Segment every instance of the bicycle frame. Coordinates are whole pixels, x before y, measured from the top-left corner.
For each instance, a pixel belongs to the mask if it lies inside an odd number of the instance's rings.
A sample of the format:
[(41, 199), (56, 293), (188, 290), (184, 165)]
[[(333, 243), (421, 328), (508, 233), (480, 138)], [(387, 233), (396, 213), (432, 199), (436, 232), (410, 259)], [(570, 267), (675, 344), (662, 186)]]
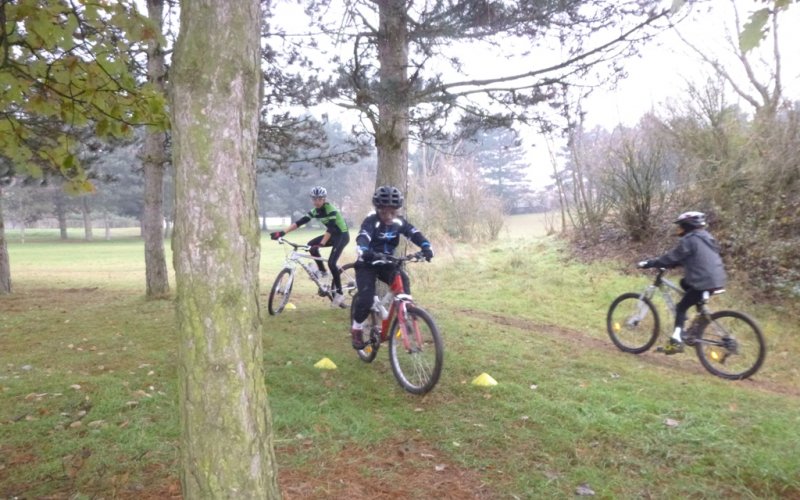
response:
[[(396, 315), (401, 329), (404, 348), (409, 352), (411, 348), (411, 344), (409, 338), (411, 332), (407, 332), (406, 311), (407, 304), (413, 304), (413, 299), (410, 294), (406, 294), (399, 271), (395, 276), (386, 295), (381, 299), (376, 298), (382, 304), (386, 302), (387, 296), (391, 295), (392, 299), (388, 313), (382, 320), (380, 334), (382, 343), (388, 341), (390, 326)], [(415, 332), (412, 332), (419, 341), (420, 339), (420, 333), (415, 321)]]
[(676, 305), (670, 290), (675, 291), (680, 297), (685, 293), (680, 287), (663, 276), (665, 269), (660, 269), (655, 279), (653, 284), (649, 285), (644, 291), (641, 296), (651, 300), (655, 295), (656, 291), (660, 292), (669, 312), (674, 318)]
[(310, 279), (316, 284), (321, 291), (328, 292), (328, 284), (320, 281), (311, 265), (310, 261), (325, 261), (324, 257), (316, 257), (308, 253), (302, 253), (298, 249), (308, 249), (307, 245), (299, 245), (280, 238), (278, 243), (288, 243), (293, 249), (286, 257), (283, 268), (289, 270), (291, 274), (291, 281), (294, 281), (296, 270), (298, 266), (305, 270)]
[[(680, 297), (686, 294), (682, 288), (663, 276), (666, 271), (666, 268), (660, 268), (657, 274), (653, 284), (649, 285), (640, 296), (652, 300), (657, 290), (662, 297), (673, 320), (674, 320), (676, 312), (676, 303), (673, 298), (671, 291), (676, 292)], [(684, 330), (688, 334), (690, 346), (696, 339), (692, 338), (691, 332), (700, 317), (705, 321), (711, 321), (711, 317), (712, 311), (708, 308), (707, 303), (711, 296), (724, 292), (724, 288), (714, 292), (704, 291), (701, 301), (695, 305), (699, 315), (693, 318), (689, 327)], [(643, 305), (640, 314), (647, 314), (647, 307)], [(699, 342), (708, 343), (705, 339)], [(642, 317), (637, 317), (640, 321)]]

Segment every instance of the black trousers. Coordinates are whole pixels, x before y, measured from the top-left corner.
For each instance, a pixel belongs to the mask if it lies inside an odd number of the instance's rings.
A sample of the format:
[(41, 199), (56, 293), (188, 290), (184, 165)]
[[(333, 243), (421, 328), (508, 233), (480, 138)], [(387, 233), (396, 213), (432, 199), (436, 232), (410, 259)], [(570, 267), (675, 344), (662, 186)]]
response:
[[(328, 261), (332, 278), (332, 288), (335, 293), (342, 293), (340, 273), (337, 263), (342, 252), (349, 242), (350, 239), (348, 231), (335, 236), (331, 236), (324, 247), (332, 247)], [(309, 241), (307, 245), (319, 245), (324, 235), (320, 235)], [(319, 270), (322, 272), (326, 271), (324, 263), (321, 259), (316, 261)], [(315, 257), (320, 257), (320, 251), (316, 248), (312, 248), (309, 253)]]
[[(360, 261), (355, 264), (356, 274), (356, 281), (358, 292), (353, 304), (353, 320), (360, 323), (367, 319), (375, 295), (376, 281), (378, 278), (389, 286), (398, 272), (398, 267), (392, 265), (374, 265)], [(406, 273), (401, 270), (399, 270), (405, 292), (410, 294), (410, 284), (409, 279)]]
[(681, 299), (676, 305), (675, 318), (675, 327), (683, 329), (687, 317), (687, 313), (690, 307), (698, 304), (702, 300), (703, 290), (696, 290), (687, 284), (684, 279), (681, 279), (680, 284), (685, 293)]

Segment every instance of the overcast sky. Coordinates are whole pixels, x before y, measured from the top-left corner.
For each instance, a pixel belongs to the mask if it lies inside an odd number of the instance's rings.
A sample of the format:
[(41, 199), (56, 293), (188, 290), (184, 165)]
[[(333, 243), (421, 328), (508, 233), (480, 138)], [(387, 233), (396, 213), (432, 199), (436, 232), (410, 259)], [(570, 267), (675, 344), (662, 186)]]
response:
[[(657, 114), (663, 111), (666, 103), (680, 102), (685, 99), (688, 82), (702, 85), (712, 73), (710, 66), (688, 47), (676, 33), (670, 31), (660, 34), (654, 42), (642, 49), (640, 58), (627, 61), (625, 67), (629, 76), (615, 88), (596, 92), (582, 105), (588, 113), (585, 123), (588, 127), (600, 126), (611, 130), (619, 124), (634, 126), (642, 116), (652, 110)], [(730, 2), (726, 0), (714, 0), (713, 4), (693, 11), (691, 17), (681, 23), (678, 30), (684, 38), (711, 56), (725, 62), (725, 67), (745, 85), (747, 81), (740, 64), (736, 59), (727, 39), (733, 31), (734, 15)], [(779, 32), (781, 43), (782, 80), (785, 98), (800, 99), (800, 20), (800, 5), (793, 5), (781, 14)], [(532, 165), (529, 174), (534, 186), (540, 187), (551, 183), (549, 176), (552, 170), (545, 143), (529, 132), (525, 139), (537, 145), (529, 149), (529, 157)], [(745, 22), (753, 10), (763, 7), (764, 3), (753, 0), (737, 0), (741, 23)], [(770, 58), (771, 40), (765, 40), (759, 50)], [(731, 92), (730, 102), (740, 102), (743, 110), (752, 111), (748, 104), (742, 102)], [(761, 68), (762, 83), (769, 73)], [(709, 12), (707, 7), (714, 8)]]
[[(585, 124), (590, 127), (597, 125), (610, 129), (619, 124), (633, 125), (648, 111), (659, 113), (664, 110), (664, 104), (683, 100), (689, 81), (702, 86), (712, 73), (711, 68), (672, 31), (665, 31), (641, 50), (641, 57), (624, 62), (628, 77), (614, 89), (597, 90), (590, 98), (582, 103), (584, 110), (588, 113)], [(729, 0), (714, 0), (683, 11), (691, 15), (679, 24), (678, 30), (684, 38), (713, 58), (718, 58), (726, 62), (725, 66), (743, 82), (747, 82), (740, 64), (736, 61), (728, 38), (735, 35), (733, 8)], [(790, 8), (781, 14), (782, 75), (785, 97), (800, 99), (800, 33), (800, 5), (792, 4)], [(537, 187), (550, 183), (549, 176), (552, 170), (546, 146), (532, 131), (523, 131), (526, 144), (537, 142), (537, 146), (528, 148), (531, 166), (530, 177)], [(487, 77), (507, 75), (510, 62), (490, 52), (482, 56), (479, 50), (471, 48), (466, 51), (465, 62), (476, 69), (477, 77)], [(280, 9), (287, 9), (279, 19), (295, 20), (297, 33), (308, 30), (298, 6), (283, 5)], [(740, 23), (745, 23), (753, 10), (763, 7), (765, 3), (754, 0), (735, 0), (739, 8)], [(341, 47), (344, 57), (348, 56), (352, 48), (348, 45)], [(537, 51), (536, 61), (540, 63), (548, 56)], [(760, 50), (771, 49), (771, 40), (764, 41)], [(664, 0), (665, 7), (671, 5), (673, 0)], [(742, 104), (743, 109), (749, 111), (748, 105)], [(331, 115), (343, 117), (342, 112)], [(554, 50), (553, 57), (561, 57)], [(737, 98), (731, 94), (731, 103)], [(762, 71), (762, 77), (769, 73)]]

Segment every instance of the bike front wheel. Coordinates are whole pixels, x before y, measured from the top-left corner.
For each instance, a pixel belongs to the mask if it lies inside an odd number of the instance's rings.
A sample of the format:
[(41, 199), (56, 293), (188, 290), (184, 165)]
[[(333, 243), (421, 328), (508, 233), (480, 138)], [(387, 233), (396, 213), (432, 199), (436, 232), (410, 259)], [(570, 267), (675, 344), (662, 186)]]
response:
[(289, 269), (282, 269), (277, 276), (269, 294), (268, 305), (268, 310), (270, 315), (275, 315), (281, 313), (287, 305), (291, 294), (293, 283), (293, 272)]
[(735, 311), (719, 311), (711, 314), (711, 320), (707, 323), (699, 334), (695, 346), (697, 355), (704, 368), (714, 375), (729, 380), (738, 380), (748, 378), (757, 372), (763, 363), (766, 355), (766, 348), (763, 333), (755, 321), (746, 314)]
[(656, 341), (660, 330), (660, 320), (656, 308), (650, 300), (637, 293), (630, 292), (621, 295), (614, 300), (609, 308), (607, 315), (607, 332), (613, 343), (621, 350), (625, 352), (637, 354), (644, 352), (651, 348)]
[(389, 356), (392, 369), (395, 376), (400, 385), (407, 391), (413, 394), (421, 395), (430, 391), (437, 383), (442, 371), (444, 351), (442, 338), (436, 325), (431, 316), (421, 308), (408, 304), (404, 316), (405, 328), (401, 327), (399, 316), (394, 320), (390, 329), (389, 346)]
[(340, 278), (343, 294), (347, 296), (354, 297), (357, 292), (357, 288), (356, 284), (355, 275), (354, 263), (349, 263), (342, 266), (340, 270)]

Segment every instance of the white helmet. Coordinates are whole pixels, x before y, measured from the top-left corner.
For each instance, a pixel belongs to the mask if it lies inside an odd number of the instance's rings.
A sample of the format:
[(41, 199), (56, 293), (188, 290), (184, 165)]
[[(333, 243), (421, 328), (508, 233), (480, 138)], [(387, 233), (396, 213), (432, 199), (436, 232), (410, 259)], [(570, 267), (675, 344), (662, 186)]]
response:
[(678, 224), (686, 229), (694, 229), (701, 228), (706, 226), (706, 216), (704, 213), (696, 211), (688, 211), (679, 215), (673, 223)]
[(324, 187), (320, 186), (317, 186), (312, 188), (310, 192), (310, 196), (316, 198), (326, 198), (327, 196), (327, 191)]

